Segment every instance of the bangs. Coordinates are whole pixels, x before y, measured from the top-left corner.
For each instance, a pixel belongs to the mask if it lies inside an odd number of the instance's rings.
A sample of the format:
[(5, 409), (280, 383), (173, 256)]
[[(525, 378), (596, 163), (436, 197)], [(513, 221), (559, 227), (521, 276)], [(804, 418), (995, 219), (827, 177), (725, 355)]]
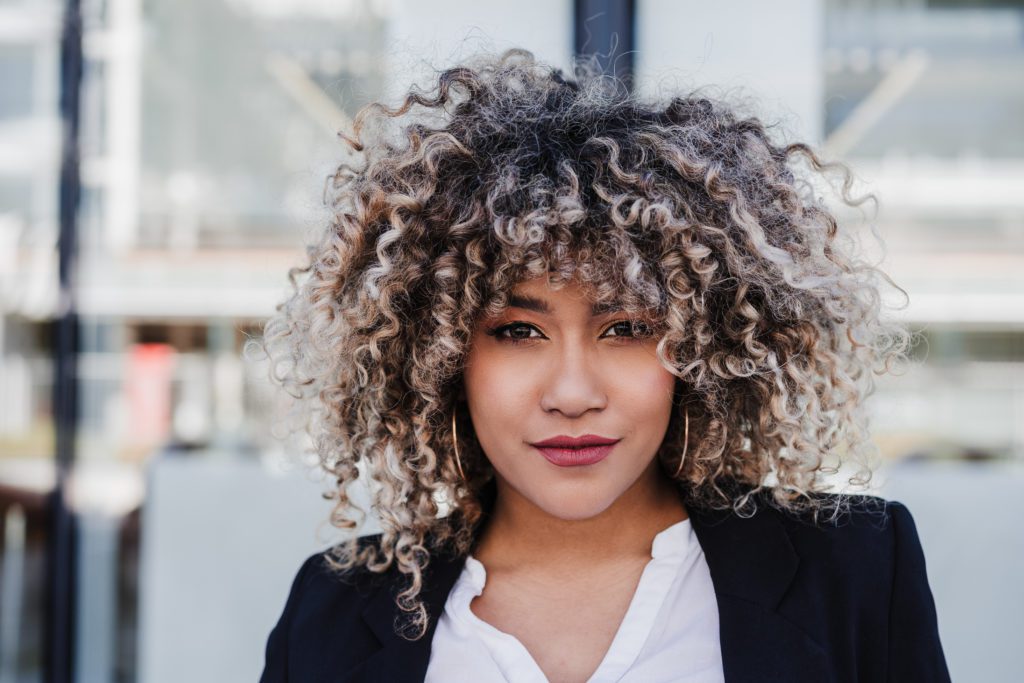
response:
[(548, 286), (557, 291), (570, 284), (578, 285), (599, 311), (619, 311), (636, 317), (651, 316), (659, 319), (666, 314), (668, 300), (659, 272), (651, 265), (657, 263), (656, 255), (644, 254), (624, 230), (609, 222), (606, 228), (583, 230), (581, 226), (559, 224), (539, 232), (539, 239), (521, 247), (507, 247), (497, 252), (488, 268), (489, 276), (482, 279), (486, 289), (478, 299), (487, 302), (482, 311), (485, 316), (496, 316), (507, 308), (509, 298), (516, 287), (526, 281), (546, 276)]

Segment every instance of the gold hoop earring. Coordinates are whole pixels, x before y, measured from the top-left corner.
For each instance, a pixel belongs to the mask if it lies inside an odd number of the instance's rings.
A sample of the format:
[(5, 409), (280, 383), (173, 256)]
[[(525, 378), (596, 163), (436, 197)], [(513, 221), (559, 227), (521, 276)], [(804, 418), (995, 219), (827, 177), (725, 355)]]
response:
[(456, 413), (453, 407), (452, 416), (452, 427), (453, 447), (458, 471), (464, 482), (466, 478), (461, 464), (461, 460), (459, 455), (457, 443), (456, 420)]
[(678, 478), (684, 464), (688, 448), (688, 441), (689, 423), (688, 410), (684, 409), (685, 413), (684, 432), (684, 448), (681, 456), (679, 465), (673, 477)]

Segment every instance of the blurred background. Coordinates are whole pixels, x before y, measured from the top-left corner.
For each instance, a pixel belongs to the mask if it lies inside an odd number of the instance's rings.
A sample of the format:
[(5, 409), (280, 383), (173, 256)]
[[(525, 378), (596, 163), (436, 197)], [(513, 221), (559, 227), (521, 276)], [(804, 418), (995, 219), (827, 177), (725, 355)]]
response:
[(883, 266), (911, 298), (899, 315), (925, 338), (913, 353), (922, 362), (901, 376), (882, 378), (872, 406), (874, 434), (884, 461), (872, 484), (877, 494), (906, 502), (917, 520), (953, 680), (1018, 681), (1017, 639), (1024, 630), (1024, 538), (1009, 507), (1024, 477), (1024, 2), (988, 0), (735, 0), (713, 3), (690, 0), (520, 0), (516, 3), (405, 0), (0, 0), (0, 682), (254, 681), (262, 668), (264, 646), (301, 559), (338, 539), (326, 522), (330, 504), (318, 495), (330, 485), (305, 462), (304, 444), (281, 435), (279, 401), (262, 365), (241, 353), (287, 290), (286, 269), (301, 262), (306, 236), (325, 225), (322, 186), (345, 150), (336, 135), (363, 104), (402, 93), (410, 83), (470, 53), (521, 45), (550, 63), (567, 67), (573, 54), (592, 54), (650, 97), (709, 84), (778, 124), (780, 137), (810, 141), (851, 164), (862, 185), (881, 199), (875, 215), (843, 212), (843, 219), (877, 229), (888, 249)]

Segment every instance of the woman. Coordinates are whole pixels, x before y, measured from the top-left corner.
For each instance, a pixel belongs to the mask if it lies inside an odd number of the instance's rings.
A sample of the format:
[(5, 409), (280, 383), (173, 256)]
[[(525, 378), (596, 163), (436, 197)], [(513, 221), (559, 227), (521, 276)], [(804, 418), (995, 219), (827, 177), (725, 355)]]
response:
[(334, 221), (309, 254), (308, 277), (266, 326), (264, 341), (279, 381), (314, 411), (309, 426), (323, 466), (337, 479), (334, 525), (354, 529), (362, 513), (350, 499), (352, 483), (367, 477), (382, 533), (352, 540), (310, 557), (299, 571), (279, 621), (268, 638), (263, 681), (691, 681), (948, 681), (921, 545), (907, 508), (872, 496), (826, 493), (825, 477), (846, 460), (861, 465), (849, 483), (867, 485), (872, 451), (862, 407), (874, 377), (905, 358), (911, 335), (880, 318), (879, 271), (844, 250), (844, 233), (811, 188), (813, 177), (837, 168), (848, 204), (849, 172), (823, 163), (806, 145), (775, 145), (763, 124), (700, 96), (676, 97), (664, 106), (648, 105), (582, 68), (571, 81), (519, 50), (443, 72), (433, 93), (411, 92), (397, 110), (374, 105), (359, 113), (349, 143), (366, 158), (359, 169), (345, 164), (331, 180)]

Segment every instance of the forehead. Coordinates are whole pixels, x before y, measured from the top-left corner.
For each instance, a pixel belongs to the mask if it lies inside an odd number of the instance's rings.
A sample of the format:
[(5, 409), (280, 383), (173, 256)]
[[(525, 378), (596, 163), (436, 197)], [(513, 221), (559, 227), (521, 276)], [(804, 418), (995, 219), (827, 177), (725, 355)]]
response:
[(587, 287), (581, 284), (576, 277), (569, 279), (562, 279), (555, 275), (549, 277), (541, 275), (520, 280), (513, 285), (509, 291), (509, 296), (518, 295), (536, 298), (555, 299), (570, 299), (584, 301), (593, 300), (592, 293), (587, 291)]
[(623, 310), (625, 307), (619, 297), (603, 301), (597, 301), (593, 291), (573, 281), (552, 286), (544, 276), (518, 283), (508, 294), (507, 301), (508, 306), (545, 314), (553, 314), (557, 308), (569, 306), (589, 306), (592, 315), (599, 315), (607, 312)]
[(607, 312), (641, 310), (649, 307), (628, 302), (628, 298), (614, 292), (599, 297), (597, 290), (574, 280), (560, 283), (550, 283), (544, 275), (537, 278), (521, 281), (499, 298), (499, 309), (513, 307), (545, 314), (550, 314), (567, 309), (585, 309), (593, 315), (600, 315)]

